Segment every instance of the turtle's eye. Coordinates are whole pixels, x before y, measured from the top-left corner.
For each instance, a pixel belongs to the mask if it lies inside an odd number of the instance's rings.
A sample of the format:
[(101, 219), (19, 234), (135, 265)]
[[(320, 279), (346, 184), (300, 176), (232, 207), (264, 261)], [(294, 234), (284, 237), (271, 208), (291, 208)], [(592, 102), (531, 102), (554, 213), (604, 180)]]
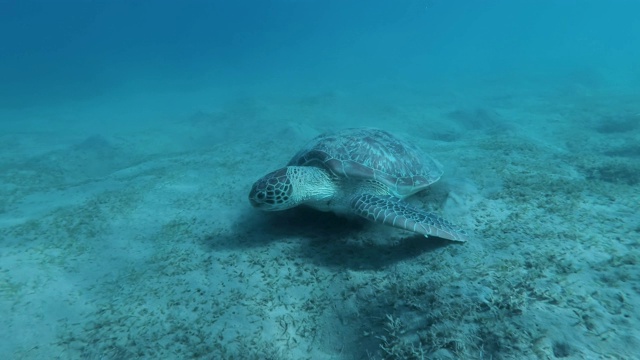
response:
[(259, 200), (263, 200), (267, 197), (266, 196), (264, 192), (259, 192), (256, 194), (256, 198)]

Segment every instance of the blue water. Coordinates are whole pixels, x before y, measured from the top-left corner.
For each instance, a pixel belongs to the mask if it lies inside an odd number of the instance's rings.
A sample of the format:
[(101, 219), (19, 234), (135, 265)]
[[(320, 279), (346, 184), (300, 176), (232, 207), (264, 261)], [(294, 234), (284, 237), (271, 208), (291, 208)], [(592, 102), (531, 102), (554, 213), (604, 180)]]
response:
[(436, 88), (444, 81), (538, 80), (547, 84), (567, 81), (574, 74), (583, 74), (626, 85), (638, 85), (639, 24), (635, 17), (639, 4), (634, 1), (434, 1), (209, 1), (166, 2), (18, 1), (1, 1), (0, 38), (2, 42), (0, 104), (4, 107), (17, 107), (87, 98), (117, 91), (128, 83), (139, 81), (162, 87), (219, 87), (266, 82), (278, 88), (287, 83), (324, 88), (340, 84), (347, 87), (380, 78)]
[[(640, 0), (384, 0), (74, 1), (0, 0), (0, 340), (1, 359), (131, 359), (135, 358), (262, 359), (534, 359), (640, 359), (640, 218), (638, 214), (640, 155)], [(357, 126), (378, 127), (408, 139), (442, 163), (445, 175), (432, 189), (412, 199), (414, 205), (439, 213), (467, 230), (469, 242), (461, 246), (308, 210), (266, 214), (253, 210), (246, 198), (254, 180), (284, 165), (307, 140), (325, 131)]]

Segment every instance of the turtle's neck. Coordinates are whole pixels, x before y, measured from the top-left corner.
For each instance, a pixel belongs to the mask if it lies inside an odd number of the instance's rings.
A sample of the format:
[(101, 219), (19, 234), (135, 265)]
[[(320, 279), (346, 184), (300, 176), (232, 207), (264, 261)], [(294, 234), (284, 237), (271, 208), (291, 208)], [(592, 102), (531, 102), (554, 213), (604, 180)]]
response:
[[(287, 169), (287, 175), (291, 182), (294, 190), (293, 195), (295, 201), (301, 204), (327, 201), (336, 195), (336, 184), (330, 173), (323, 169), (317, 167), (305, 166), (289, 166)], [(310, 205), (315, 207), (312, 203)]]

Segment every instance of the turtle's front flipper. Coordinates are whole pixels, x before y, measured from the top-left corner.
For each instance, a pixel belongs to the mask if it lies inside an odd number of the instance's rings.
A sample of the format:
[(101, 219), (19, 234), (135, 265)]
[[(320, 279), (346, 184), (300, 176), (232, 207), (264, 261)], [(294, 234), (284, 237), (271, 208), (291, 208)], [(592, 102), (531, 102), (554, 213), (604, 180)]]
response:
[(351, 208), (354, 213), (367, 219), (375, 222), (407, 230), (427, 236), (434, 236), (454, 241), (462, 242), (466, 242), (466, 233), (448, 221), (432, 214), (413, 207), (401, 200), (393, 196), (383, 195), (362, 194), (355, 197), (351, 202)]

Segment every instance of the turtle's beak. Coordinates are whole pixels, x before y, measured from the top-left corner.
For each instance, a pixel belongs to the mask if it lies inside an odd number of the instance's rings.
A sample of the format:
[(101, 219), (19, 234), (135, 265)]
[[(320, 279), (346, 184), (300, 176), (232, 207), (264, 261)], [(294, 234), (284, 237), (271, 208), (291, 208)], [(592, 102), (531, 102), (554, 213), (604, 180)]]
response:
[(258, 207), (259, 205), (259, 204), (253, 197), (249, 196), (249, 200), (252, 206), (254, 207)]
[(249, 194), (249, 200), (252, 206), (256, 208), (260, 208), (264, 205), (266, 197), (266, 192), (263, 185), (261, 186), (262, 179), (261, 179), (254, 183)]

